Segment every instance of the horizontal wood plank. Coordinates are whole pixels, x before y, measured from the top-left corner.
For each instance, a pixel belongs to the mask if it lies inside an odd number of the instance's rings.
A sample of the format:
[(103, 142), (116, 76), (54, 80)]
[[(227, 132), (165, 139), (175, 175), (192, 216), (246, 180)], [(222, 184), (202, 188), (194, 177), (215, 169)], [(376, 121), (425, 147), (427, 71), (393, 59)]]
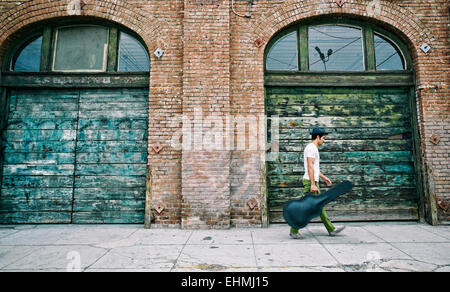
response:
[(96, 152), (94, 153), (77, 153), (77, 163), (82, 164), (92, 163), (105, 164), (118, 164), (122, 163), (122, 164), (126, 163), (133, 164), (146, 164), (147, 160), (147, 153), (143, 152), (134, 152), (100, 153)]
[(319, 125), (330, 129), (335, 128), (349, 127), (354, 128), (358, 127), (359, 128), (388, 127), (394, 128), (403, 127), (410, 127), (410, 120), (398, 115), (396, 116), (383, 117), (365, 116), (336, 117), (332, 116), (310, 117), (267, 117), (275, 123), (277, 118), (279, 122), (278, 129), (303, 127), (310, 128)]
[(4, 152), (7, 153), (15, 152), (24, 153), (73, 153), (75, 148), (75, 141), (40, 141), (36, 142), (31, 141), (31, 142), (5, 142), (5, 148)]
[(308, 105), (370, 105), (374, 106), (395, 105), (404, 105), (408, 103), (408, 94), (403, 90), (397, 94), (391, 93), (382, 93), (372, 92), (372, 93), (364, 91), (360, 92), (355, 92), (348, 90), (345, 92), (333, 92), (331, 95), (320, 91), (315, 92), (311, 92), (293, 89), (289, 90), (282, 89), (277, 91), (277, 89), (269, 88), (265, 90), (268, 96), (266, 100), (266, 104), (268, 108), (279, 107), (303, 106)]
[(43, 88), (47, 87), (58, 88), (125, 88), (148, 88), (149, 84), (149, 73), (135, 73), (131, 72), (121, 73), (76, 73), (72, 72), (68, 73), (58, 72), (37, 72), (28, 73), (18, 72), (8, 72), (3, 74), (2, 75), (2, 86), (8, 87), (33, 88)]
[(144, 211), (103, 211), (99, 212), (73, 212), (73, 223), (78, 224), (97, 224), (101, 223), (108, 224), (117, 224), (128, 223), (140, 224), (144, 223)]
[[(387, 128), (383, 128), (376, 127), (372, 128), (336, 128), (328, 129), (328, 133), (326, 137), (327, 140), (334, 140), (357, 139), (381, 139), (398, 140), (405, 139), (412, 136), (411, 130), (409, 127)], [(279, 136), (278, 136), (280, 140), (302, 140), (311, 137), (309, 128), (287, 128), (279, 129)]]
[(66, 224), (71, 223), (71, 212), (64, 212), (60, 211), (48, 212), (32, 211), (34, 212), (11, 212), (0, 212), (0, 223), (5, 224), (62, 224), (62, 223)]
[(92, 176), (83, 176), (75, 177), (75, 188), (95, 188), (101, 186), (107, 186), (110, 188), (128, 188), (145, 187), (145, 176), (113, 176), (97, 175)]
[(376, 105), (346, 104), (341, 105), (292, 105), (288, 107), (277, 107), (271, 108), (266, 111), (267, 115), (277, 115), (281, 117), (286, 117), (290, 116), (295, 117), (307, 117), (330, 116), (338, 117), (359, 116), (368, 116), (373, 115), (378, 117), (385, 116), (389, 117), (394, 116), (401, 116), (408, 112), (408, 109), (403, 105)]
[(69, 176), (74, 174), (74, 164), (70, 164), (50, 165), (46, 164), (42, 165), (38, 164), (39, 165), (21, 164), (15, 164), (11, 165), (4, 165), (3, 172), (4, 175), (9, 176), (15, 175), (18, 176), (58, 176)]
[(103, 175), (107, 174), (110, 176), (138, 176), (140, 175), (145, 176), (146, 172), (146, 164), (76, 164), (76, 176), (91, 175)]
[(8, 121), (8, 130), (68, 130), (72, 130), (76, 128), (77, 122), (77, 118), (52, 118), (44, 119), (35, 117), (31, 118), (23, 118), (15, 119), (10, 117)]
[[(364, 174), (368, 175), (407, 174), (414, 174), (414, 165), (411, 163), (390, 163), (392, 164), (384, 163), (356, 164), (350, 163), (321, 163), (320, 165), (322, 173), (326, 173), (327, 175), (336, 174), (358, 174), (362, 175)], [(303, 164), (268, 164), (268, 168), (267, 175), (286, 175), (299, 174), (303, 175), (305, 172)]]
[(147, 130), (148, 126), (147, 118), (131, 118), (127, 117), (119, 118), (100, 118), (91, 116), (85, 119), (80, 119), (79, 123), (79, 127), (80, 131), (87, 130), (98, 130), (96, 129), (105, 130), (131, 130), (129, 129), (138, 130)]
[(3, 178), (3, 188), (64, 188), (73, 188), (73, 176), (12, 176), (4, 175)]
[[(349, 180), (356, 186), (383, 186), (387, 185), (394, 186), (414, 186), (415, 182), (415, 175), (403, 174), (375, 175), (374, 174), (352, 175), (333, 175), (328, 175), (330, 180), (337, 183), (345, 180)], [(303, 175), (275, 175), (273, 176), (269, 175), (268, 178), (269, 187), (295, 187), (302, 186), (302, 182)]]
[(32, 142), (43, 141), (75, 141), (76, 137), (76, 130), (8, 130), (5, 135), (6, 141), (11, 142), (29, 142), (34, 141)]
[(62, 188), (23, 188), (16, 187), (12, 188), (2, 188), (2, 199), (11, 200), (45, 200), (43, 199), (50, 200), (64, 200), (70, 202), (72, 201), (73, 189), (72, 187)]
[(75, 200), (83, 201), (90, 200), (145, 200), (145, 187), (126, 188), (120, 187), (112, 188), (107, 186), (105, 187), (103, 186), (99, 188), (76, 188), (74, 191), (74, 196)]
[(93, 212), (116, 211), (133, 211), (144, 212), (145, 206), (145, 199), (138, 200), (134, 199), (120, 200), (83, 200), (75, 199), (74, 204), (74, 212)]
[[(321, 163), (337, 163), (341, 162), (366, 163), (399, 162), (397, 163), (406, 162), (412, 162), (412, 155), (411, 151), (366, 151), (344, 152), (326, 152), (320, 151), (320, 159)], [(294, 164), (298, 163), (303, 164), (304, 161), (303, 156), (303, 152), (298, 151), (296, 152), (272, 152), (266, 153), (268, 163), (271, 164), (273, 163)]]
[[(327, 140), (320, 148), (320, 152), (345, 152), (349, 151), (353, 152), (364, 151), (412, 151), (412, 143), (410, 139), (394, 140), (383, 140), (379, 139), (367, 140), (355, 140)], [(310, 143), (310, 140), (302, 140), (298, 141), (288, 140), (278, 140), (278, 148), (279, 152), (298, 152), (303, 151), (306, 145)]]
[(147, 141), (118, 141), (120, 142), (114, 141), (78, 141), (77, 146), (77, 153), (88, 153), (111, 152), (116, 152), (114, 153), (120, 152), (124, 153), (131, 152), (139, 152), (147, 150)]
[(147, 135), (147, 130), (81, 130), (78, 134), (78, 141), (87, 141), (89, 140), (94, 141), (146, 141)]
[(123, 88), (119, 89), (107, 89), (104, 88), (100, 89), (81, 90), (80, 95), (80, 103), (88, 103), (95, 102), (99, 103), (116, 102), (133, 102), (148, 103), (148, 89), (131, 89), (133, 90)]
[(378, 72), (374, 73), (370, 72), (327, 72), (327, 74), (312, 72), (304, 72), (286, 73), (269, 73), (265, 75), (264, 80), (265, 86), (282, 86), (287, 87), (292, 86), (298, 87), (302, 86), (309, 87), (346, 87), (350, 86), (359, 87), (365, 87), (388, 86), (392, 87), (399, 86), (413, 86), (414, 84), (413, 76), (412, 72), (405, 73), (401, 72), (397, 73), (385, 72)]
[(73, 164), (75, 161), (75, 153), (31, 153), (27, 152), (25, 153), (11, 153), (5, 156), (5, 164), (19, 164), (42, 165), (52, 165), (69, 164)]
[(49, 200), (41, 199), (31, 199), (27, 200), (19, 199), (5, 199), (0, 200), (0, 212), (24, 212), (29, 211), (33, 212), (37, 211), (42, 212), (52, 211), (65, 212), (70, 212), (72, 208), (72, 200), (54, 199)]

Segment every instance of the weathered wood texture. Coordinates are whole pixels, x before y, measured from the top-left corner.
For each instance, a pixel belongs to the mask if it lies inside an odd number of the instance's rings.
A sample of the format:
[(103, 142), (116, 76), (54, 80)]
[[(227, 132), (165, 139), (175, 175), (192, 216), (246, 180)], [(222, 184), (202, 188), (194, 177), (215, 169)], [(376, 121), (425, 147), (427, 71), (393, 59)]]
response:
[(273, 72), (267, 74), (264, 78), (264, 82), (266, 86), (285, 86), (292, 87), (299, 86), (322, 87), (328, 86), (339, 87), (346, 87), (350, 86), (358, 87), (391, 86), (413, 86), (414, 84), (412, 72), (405, 71), (391, 72), (351, 72), (343, 71), (341, 72), (331, 72), (325, 75), (318, 72), (311, 72), (291, 73), (281, 72), (277, 73)]
[(16, 88), (42, 88), (46, 87), (51, 88), (102, 88), (106, 87), (111, 88), (148, 88), (149, 80), (149, 73), (121, 72), (95, 73), (83, 73), (43, 72), (35, 73), (37, 72), (6, 72), (2, 74), (2, 86)]
[[(302, 194), (302, 178), (304, 173), (303, 150), (310, 141), (309, 131), (315, 125), (325, 126), (329, 133), (324, 144), (319, 150), (321, 159), (321, 171), (335, 183), (348, 179), (355, 185), (352, 191), (326, 206), (327, 211), (334, 220), (418, 220), (418, 195), (416, 187), (416, 177), (414, 164), (408, 88), (380, 88), (376, 89), (350, 88), (320, 88), (266, 87), (266, 110), (268, 117), (278, 116), (280, 121), (279, 130), (278, 149), (273, 149), (268, 153), (267, 174), (267, 181), (269, 189), (269, 214), (270, 222), (284, 222), (282, 215), (282, 208), (287, 201)], [(320, 186), (324, 192), (328, 188), (321, 181)], [(270, 140), (271, 133), (269, 127), (268, 134)]]
[(0, 200), (0, 223), (143, 223), (144, 219), (146, 166), (147, 162), (147, 107), (148, 90), (135, 89), (91, 90), (31, 90), (11, 91), (7, 128), (4, 133), (5, 141), (2, 193)]

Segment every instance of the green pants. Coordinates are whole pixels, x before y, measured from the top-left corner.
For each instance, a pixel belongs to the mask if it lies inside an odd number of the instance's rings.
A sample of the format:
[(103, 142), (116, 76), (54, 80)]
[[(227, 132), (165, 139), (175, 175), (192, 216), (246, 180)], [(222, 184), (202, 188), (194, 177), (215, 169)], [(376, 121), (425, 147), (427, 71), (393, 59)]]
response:
[[(320, 217), (322, 221), (322, 222), (327, 230), (329, 232), (333, 231), (335, 228), (328, 217), (324, 209), (322, 209)], [(310, 192), (311, 188), (311, 181), (306, 179), (304, 179), (302, 180), (304, 187), (304, 191), (302, 195), (300, 196), (303, 196), (305, 192), (306, 193)], [(291, 229), (291, 233), (298, 233), (298, 229), (292, 228)], [(319, 195), (320, 193), (319, 183), (317, 182), (316, 181), (316, 185), (319, 191), (318, 190)]]

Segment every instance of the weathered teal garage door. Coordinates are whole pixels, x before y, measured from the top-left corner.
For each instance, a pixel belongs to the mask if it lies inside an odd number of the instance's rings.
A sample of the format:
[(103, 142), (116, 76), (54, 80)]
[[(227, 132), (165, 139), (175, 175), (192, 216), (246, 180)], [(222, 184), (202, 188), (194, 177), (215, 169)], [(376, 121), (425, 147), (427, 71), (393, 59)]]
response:
[(3, 176), (0, 201), (0, 223), (140, 223), (144, 222), (145, 188), (147, 153), (148, 90), (138, 89), (116, 89), (112, 90), (96, 89), (94, 90), (28, 90), (12, 91), (9, 100), (8, 124), (4, 134), (5, 141)]
[[(266, 87), (266, 106), (267, 116), (280, 116), (279, 143), (279, 153), (274, 148), (269, 155), (274, 160), (268, 162), (269, 218), (271, 222), (283, 222), (282, 207), (290, 199), (302, 194), (302, 177), (304, 173), (303, 160), (303, 150), (310, 141), (309, 130), (315, 125), (322, 125), (329, 131), (324, 144), (319, 148), (321, 160), (321, 171), (335, 183), (345, 180), (353, 181), (354, 187), (352, 192), (327, 205), (326, 210), (333, 220), (418, 220), (418, 194), (416, 187), (413, 154), (409, 92), (409, 88), (379, 88), (375, 89), (329, 88)], [(321, 181), (320, 186), (323, 191), (327, 189), (326, 185)]]

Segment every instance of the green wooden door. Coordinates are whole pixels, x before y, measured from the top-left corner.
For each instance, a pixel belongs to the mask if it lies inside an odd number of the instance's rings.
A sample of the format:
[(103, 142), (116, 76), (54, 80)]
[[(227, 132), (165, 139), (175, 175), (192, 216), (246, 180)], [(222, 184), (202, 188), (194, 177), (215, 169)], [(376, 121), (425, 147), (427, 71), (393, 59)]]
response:
[[(268, 171), (269, 207), (269, 222), (284, 222), (282, 215), (283, 205), (290, 199), (300, 195), (303, 189), (302, 178), (304, 173), (303, 158), (304, 147), (310, 142), (309, 130), (315, 125), (325, 126), (329, 133), (324, 144), (319, 148), (321, 161), (321, 171), (335, 183), (349, 179), (354, 185), (352, 192), (341, 197), (325, 207), (332, 220), (362, 221), (367, 220), (418, 220), (418, 196), (415, 179), (409, 99), (410, 90), (406, 88), (307, 88), (285, 87), (266, 87), (266, 111), (268, 116), (280, 116), (278, 150), (273, 149), (267, 155), (272, 159), (267, 164)], [(320, 186), (323, 192), (328, 189), (324, 183), (320, 181)], [(271, 140), (271, 129), (268, 127), (268, 135)]]
[(5, 140), (3, 176), (0, 201), (0, 223), (142, 223), (144, 219), (146, 164), (147, 160), (147, 104), (148, 90), (136, 89), (118, 89), (112, 90), (90, 89), (88, 90), (20, 90), (11, 92), (10, 97), (7, 128), (3, 134)]
[(122, 90), (81, 90), (80, 95), (80, 111), (78, 127), (76, 162), (74, 189), (73, 223), (143, 223), (144, 221), (147, 150), (148, 90), (137, 89), (129, 90)]

